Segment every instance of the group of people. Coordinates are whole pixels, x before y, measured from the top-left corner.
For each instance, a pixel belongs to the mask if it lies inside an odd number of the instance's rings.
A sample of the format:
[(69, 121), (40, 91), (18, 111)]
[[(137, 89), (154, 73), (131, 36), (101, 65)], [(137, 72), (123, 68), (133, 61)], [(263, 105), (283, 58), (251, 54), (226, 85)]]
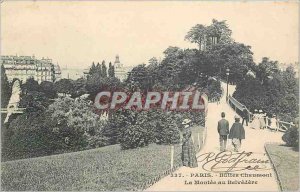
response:
[(269, 129), (277, 131), (278, 129), (278, 121), (275, 114), (270, 118), (270, 123), (268, 118), (266, 113), (265, 113), (261, 110), (259, 110), (255, 109), (253, 115), (253, 119), (251, 123), (250, 127), (254, 129), (262, 129), (269, 128)]
[(223, 112), (222, 111), (221, 116), (222, 119), (218, 121), (218, 125), (217, 129), (219, 134), (220, 147), (220, 151), (226, 151), (226, 149), (227, 139), (231, 139), (234, 147), (234, 151), (237, 152), (238, 152), (241, 146), (241, 143), (242, 139), (245, 139), (245, 131), (243, 126), (240, 122), (240, 117), (236, 115), (234, 118), (235, 118), (235, 124), (234, 122), (229, 131), (229, 124), (228, 120), (225, 119), (225, 113)]
[(253, 115), (252, 123), (251, 123), (250, 127), (254, 129), (262, 129), (266, 128), (266, 120), (265, 122), (266, 113), (265, 113), (261, 110), (259, 110), (255, 109)]
[[(245, 139), (245, 131), (243, 126), (240, 122), (240, 118), (239, 116), (235, 116), (235, 124), (234, 122), (230, 129), (229, 128), (229, 123), (225, 118), (225, 114), (223, 111), (221, 114), (222, 120), (218, 121), (218, 125), (217, 129), (219, 134), (220, 145), (220, 149), (221, 151), (225, 151), (226, 149), (227, 139), (231, 139), (234, 147), (234, 152), (238, 152), (241, 146), (241, 143), (242, 139)], [(191, 120), (187, 119), (186, 119), (181, 123), (184, 127), (182, 134), (182, 150), (181, 157), (183, 166), (192, 167), (196, 167), (198, 166), (195, 147), (194, 144), (192, 137), (191, 124)]]

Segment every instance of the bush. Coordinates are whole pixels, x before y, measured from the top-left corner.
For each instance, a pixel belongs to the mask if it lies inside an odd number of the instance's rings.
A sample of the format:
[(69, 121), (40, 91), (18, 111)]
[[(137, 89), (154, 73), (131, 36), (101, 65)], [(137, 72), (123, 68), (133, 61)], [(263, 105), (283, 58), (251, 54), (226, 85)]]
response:
[(289, 129), (288, 129), (282, 137), (283, 141), (289, 146), (294, 147), (298, 147), (299, 145), (299, 129), (297, 127), (293, 127)]
[(96, 148), (105, 146), (109, 145), (109, 138), (104, 136), (94, 135), (95, 136), (91, 136), (87, 139), (88, 141), (88, 147), (91, 148)]
[(180, 142), (180, 134), (179, 127), (174, 120), (172, 116), (168, 115), (166, 115), (166, 117), (162, 119), (157, 123), (156, 132), (156, 140), (157, 144), (176, 144)]
[(169, 113), (158, 110), (154, 110), (138, 112), (130, 111), (126, 111), (117, 113), (120, 121), (117, 124), (119, 132), (118, 137), (118, 141), (120, 142), (122, 149), (127, 149), (147, 146), (147, 145), (151, 143), (166, 144), (174, 144), (179, 143), (180, 135), (178, 124), (175, 120), (173, 113), (169, 112)]
[(222, 92), (221, 85), (220, 81), (217, 81), (213, 79), (209, 79), (207, 87), (208, 97), (208, 98), (213, 99), (217, 99), (221, 97)]
[(124, 130), (124, 131), (121, 138), (120, 137), (121, 148), (124, 149), (130, 149), (139, 147), (143, 147), (148, 145), (150, 141), (150, 137), (151, 137), (145, 128), (140, 125), (132, 125), (128, 127)]
[(44, 113), (34, 113), (26, 114), (26, 113), (16, 117), (16, 118), (12, 120), (10, 124), (6, 124), (6, 128), (4, 132), (2, 146), (2, 157), (4, 161), (17, 159), (24, 158), (34, 157), (53, 154), (57, 147), (57, 138), (47, 126), (50, 126), (44, 122), (48, 116)]

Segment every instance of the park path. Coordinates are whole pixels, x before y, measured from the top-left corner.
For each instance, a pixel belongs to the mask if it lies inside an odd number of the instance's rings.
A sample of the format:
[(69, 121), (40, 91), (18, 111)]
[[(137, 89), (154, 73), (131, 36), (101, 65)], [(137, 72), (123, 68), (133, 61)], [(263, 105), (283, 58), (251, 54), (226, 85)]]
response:
[[(279, 191), (279, 187), (276, 178), (275, 173), (270, 163), (264, 164), (266, 166), (267, 170), (254, 171), (254, 170), (241, 171), (235, 172), (239, 174), (243, 173), (254, 174), (271, 174), (271, 177), (222, 177), (217, 173), (212, 173), (212, 177), (191, 177), (191, 173), (210, 173), (202, 168), (203, 162), (199, 162), (197, 168), (182, 167), (175, 171), (173, 175), (180, 174), (184, 177), (173, 177), (169, 175), (163, 178), (153, 185), (149, 187), (146, 191)], [(219, 104), (215, 103), (208, 103), (208, 112), (206, 121), (207, 133), (206, 142), (202, 150), (196, 155), (198, 156), (202, 154), (210, 152), (219, 153), (219, 137), (217, 131), (217, 122), (220, 118), (221, 111), (226, 113), (226, 118), (229, 122), (230, 126), (233, 125), (235, 112), (226, 102), (226, 97), (224, 94)], [(268, 157), (265, 153), (264, 144), (267, 142), (282, 142), (282, 133), (271, 132), (268, 130), (255, 130), (245, 126), (246, 139), (242, 141), (241, 151), (252, 152), (251, 159), (255, 158), (264, 160), (268, 160)], [(226, 184), (184, 184), (190, 181), (194, 183), (195, 180), (202, 182), (213, 180), (214, 181), (225, 181)], [(228, 184), (228, 180), (234, 181), (235, 180), (241, 181), (242, 180), (250, 180), (257, 181), (257, 184)], [(230, 84), (228, 92), (232, 95), (236, 87)], [(232, 151), (233, 147), (231, 144), (231, 140), (228, 139), (227, 150)], [(226, 84), (222, 82), (222, 86), (226, 94)]]

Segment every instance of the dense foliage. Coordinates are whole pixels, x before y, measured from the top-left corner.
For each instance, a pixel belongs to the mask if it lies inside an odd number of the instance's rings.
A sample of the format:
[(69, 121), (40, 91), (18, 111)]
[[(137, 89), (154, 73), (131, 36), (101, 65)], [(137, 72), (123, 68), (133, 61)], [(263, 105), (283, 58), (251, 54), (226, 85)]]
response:
[(3, 65), (1, 65), (1, 108), (5, 108), (7, 105), (9, 101), (11, 93), (11, 86), (8, 81), (5, 71), (5, 69)]
[(289, 129), (288, 129), (282, 137), (283, 140), (287, 145), (288, 146), (294, 147), (298, 149), (299, 147), (299, 128), (297, 127), (293, 127)]
[(122, 148), (123, 149), (127, 149), (146, 146), (151, 143), (164, 144), (175, 144), (180, 142), (180, 132), (182, 128), (181, 122), (182, 124), (183, 119), (188, 118), (192, 120), (196, 125), (204, 126), (204, 114), (197, 112), (166, 112), (154, 109), (155, 110), (137, 112), (129, 110), (118, 110), (108, 122), (110, 130), (111, 130), (109, 136), (114, 139), (114, 143), (120, 143)]
[(290, 122), (294, 120), (294, 118), (298, 116), (299, 112), (299, 87), (298, 78), (295, 77), (295, 73), (293, 67), (288, 67), (285, 71), (280, 71), (278, 67), (278, 62), (271, 61), (267, 58), (263, 58), (262, 62), (256, 67), (256, 77), (254, 77), (249, 75), (242, 79), (242, 81), (237, 84), (236, 91), (233, 96), (242, 103), (249, 108), (252, 112), (256, 109), (261, 109), (266, 112), (270, 117), (274, 114), (278, 116), (282, 120)]

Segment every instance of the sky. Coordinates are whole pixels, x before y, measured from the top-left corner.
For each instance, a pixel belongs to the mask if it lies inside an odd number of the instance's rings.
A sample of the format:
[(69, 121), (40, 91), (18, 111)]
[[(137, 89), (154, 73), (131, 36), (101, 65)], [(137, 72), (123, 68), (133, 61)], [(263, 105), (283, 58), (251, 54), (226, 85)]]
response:
[(209, 25), (213, 18), (220, 20), (226, 20), (230, 28), (233, 32), (232, 37), (237, 41), (251, 46), (255, 61), (258, 62), (265, 56), (283, 63), (287, 63), (299, 61), (298, 57), (299, 49), (299, 14), (299, 5), (295, 2), (234, 2), (230, 1), (222, 2), (192, 1), (185, 2), (181, 1), (96, 1), (87, 1), (83, 2), (73, 1), (3, 1), (1, 5), (1, 55), (34, 55), (38, 58), (47, 57), (52, 59), (62, 67), (85, 69), (89, 67), (92, 62), (114, 61), (117, 53), (120, 57), (120, 61), (126, 66), (132, 66), (147, 62), (151, 57), (163, 58), (163, 51), (170, 46), (177, 46), (181, 48), (197, 48), (195, 44), (185, 41), (184, 37), (192, 26), (199, 24)]

